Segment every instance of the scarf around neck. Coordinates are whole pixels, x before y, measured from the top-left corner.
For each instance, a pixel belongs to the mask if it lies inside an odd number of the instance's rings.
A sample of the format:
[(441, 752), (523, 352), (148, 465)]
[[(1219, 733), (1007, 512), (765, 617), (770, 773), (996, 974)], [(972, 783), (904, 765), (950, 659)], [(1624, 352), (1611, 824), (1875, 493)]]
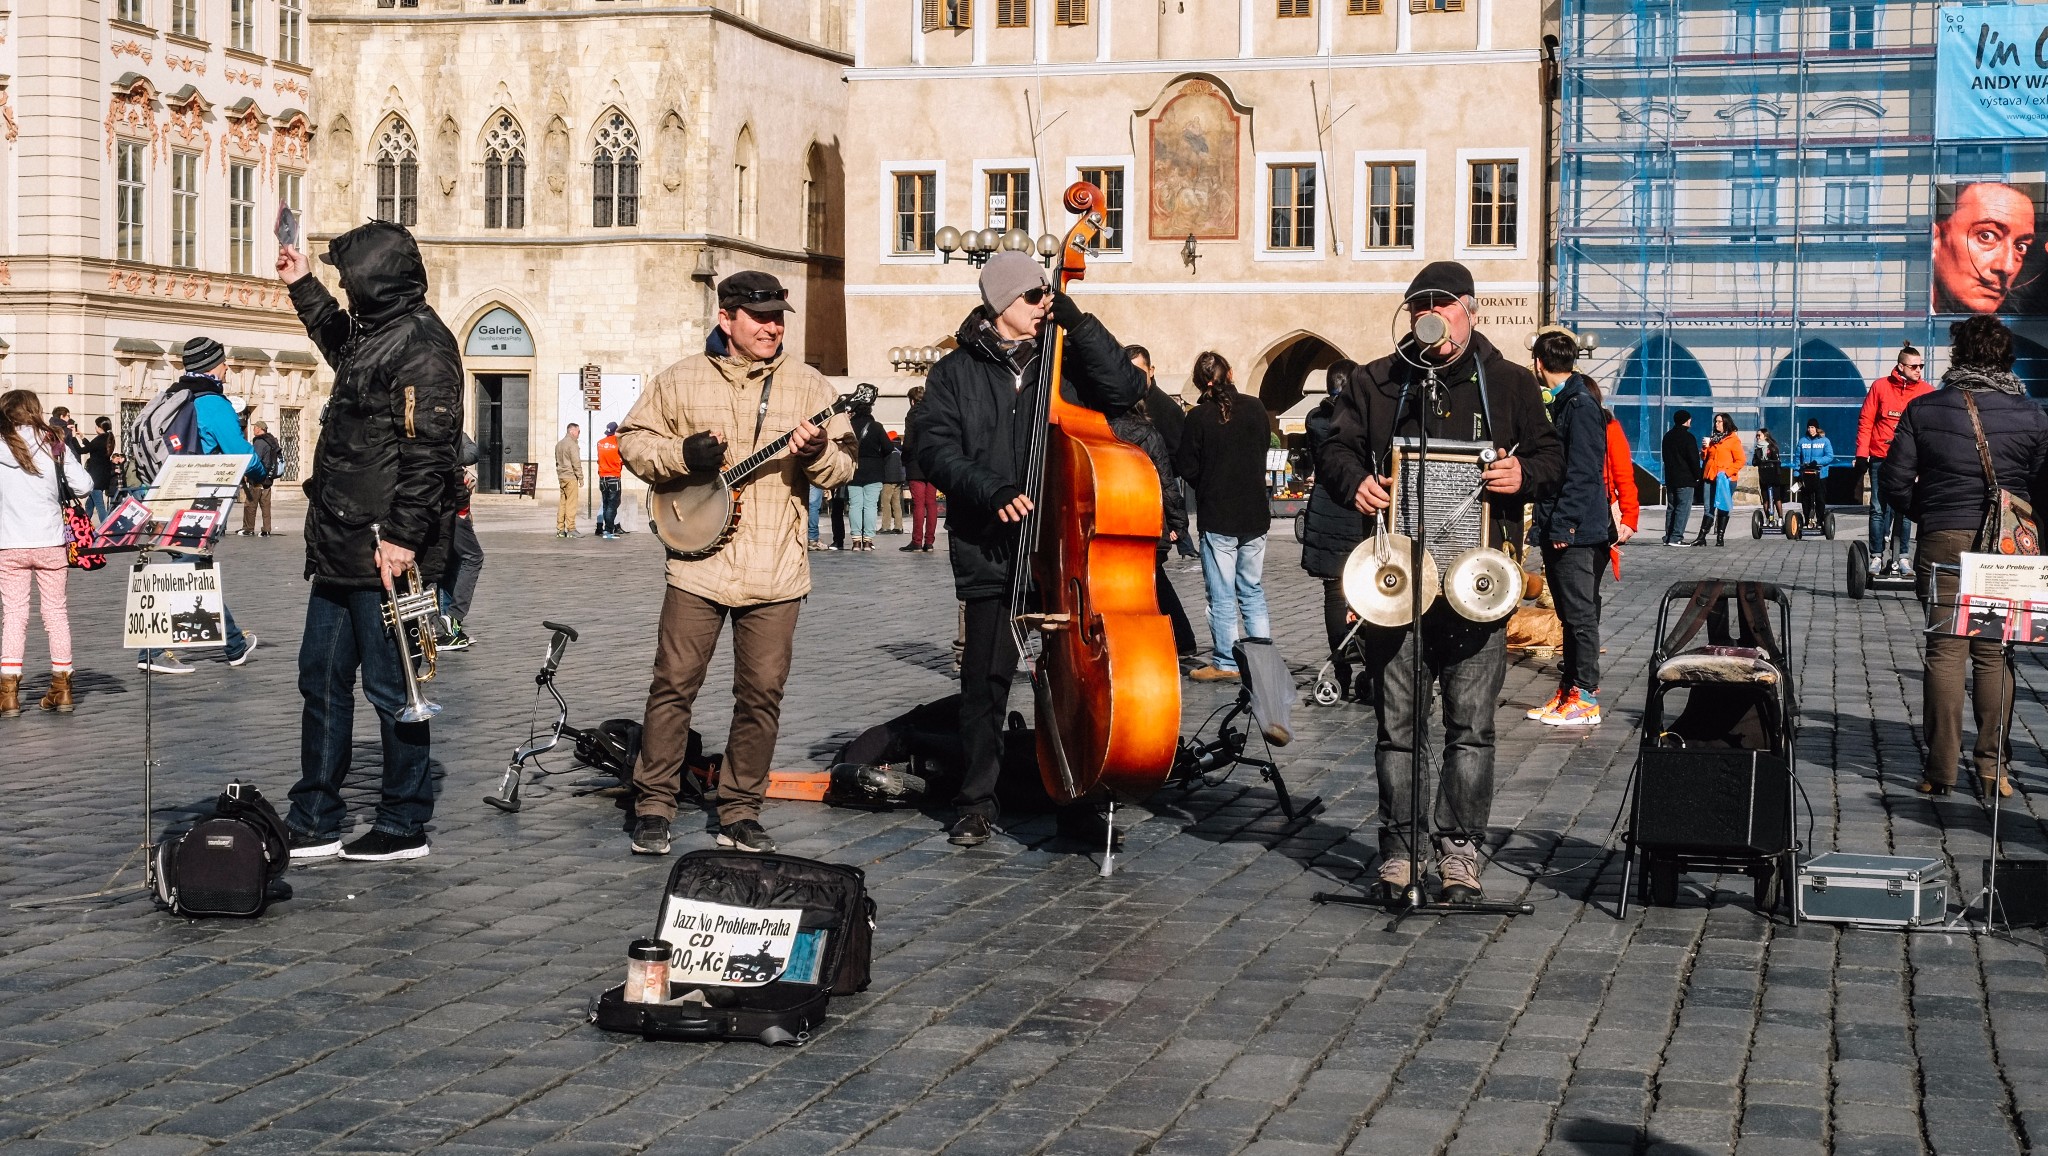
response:
[(1944, 387), (1955, 388), (1973, 392), (1998, 392), (2013, 396), (2025, 396), (2025, 387), (2011, 371), (2005, 371), (1960, 367), (1951, 367), (1943, 374), (1942, 381)]

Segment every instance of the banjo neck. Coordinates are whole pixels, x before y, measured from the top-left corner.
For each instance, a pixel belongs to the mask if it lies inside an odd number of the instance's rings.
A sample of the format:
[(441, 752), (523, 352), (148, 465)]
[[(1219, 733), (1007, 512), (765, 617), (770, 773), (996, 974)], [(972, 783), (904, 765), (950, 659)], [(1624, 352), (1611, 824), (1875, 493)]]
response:
[[(719, 473), (719, 483), (730, 490), (741, 485), (755, 472), (785, 449), (796, 432), (791, 430), (756, 450), (753, 454)], [(821, 426), (833, 416), (851, 407), (850, 395), (835, 400), (832, 404), (807, 418), (810, 424)]]

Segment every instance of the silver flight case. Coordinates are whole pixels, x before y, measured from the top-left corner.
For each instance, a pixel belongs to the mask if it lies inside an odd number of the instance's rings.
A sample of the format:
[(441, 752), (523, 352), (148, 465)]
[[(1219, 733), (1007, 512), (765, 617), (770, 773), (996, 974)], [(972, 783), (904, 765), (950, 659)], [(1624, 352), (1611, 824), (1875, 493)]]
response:
[(1808, 860), (1799, 867), (1796, 900), (1800, 919), (1878, 927), (1902, 927), (1938, 923), (1946, 919), (1950, 882), (1946, 861), (1936, 858), (1869, 855), (1831, 851)]

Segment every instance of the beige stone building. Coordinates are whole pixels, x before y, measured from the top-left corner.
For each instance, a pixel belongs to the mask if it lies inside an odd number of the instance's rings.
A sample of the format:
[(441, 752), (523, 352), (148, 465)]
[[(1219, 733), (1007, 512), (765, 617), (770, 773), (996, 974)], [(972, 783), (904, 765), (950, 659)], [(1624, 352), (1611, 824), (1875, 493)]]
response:
[[(801, 308), (790, 351), (833, 374), (844, 370), (840, 187), (845, 25), (839, 0), (740, 0), (715, 7), (653, 7), (631, 0), (314, 0), (313, 45), (320, 66), (322, 147), (309, 182), (316, 242), (372, 217), (400, 221), (419, 237), (429, 270), (432, 304), (464, 345), (470, 428), (481, 445), (480, 489), (497, 490), (526, 463), (539, 463), (539, 487), (554, 488), (552, 448), (569, 420), (598, 428), (622, 416), (644, 381), (683, 355), (700, 350), (714, 319), (713, 281), (743, 267), (763, 268), (779, 276)], [(603, 370), (603, 410), (586, 419), (577, 375), (588, 364)]]
[(902, 392), (915, 378), (891, 365), (893, 348), (942, 345), (975, 302), (975, 269), (936, 250), (944, 228), (1063, 234), (1071, 220), (1060, 206), (1061, 190), (1083, 175), (1106, 187), (1116, 234), (1074, 294), (1124, 341), (1148, 345), (1169, 389), (1184, 384), (1197, 353), (1214, 347), (1233, 363), (1240, 386), (1284, 411), (1321, 381), (1312, 374), (1340, 355), (1364, 361), (1389, 351), (1391, 320), (1408, 279), (1428, 260), (1455, 258), (1471, 266), (1483, 296), (1482, 324), (1515, 348), (1537, 323), (1543, 263), (1544, 130), (1542, 4), (1523, 0), (866, 0), (849, 78), (847, 289), (850, 372)]
[(178, 373), (174, 351), (186, 337), (203, 332), (229, 347), (229, 393), (242, 396), (283, 440), (288, 471), (297, 471), (317, 418), (315, 359), (273, 271), (278, 201), (301, 205), (315, 127), (305, 0), (70, 0), (64, 3), (0, 3), (0, 343), (0, 387), (33, 389), (51, 406), (67, 405), (89, 432), (94, 416), (130, 417)]

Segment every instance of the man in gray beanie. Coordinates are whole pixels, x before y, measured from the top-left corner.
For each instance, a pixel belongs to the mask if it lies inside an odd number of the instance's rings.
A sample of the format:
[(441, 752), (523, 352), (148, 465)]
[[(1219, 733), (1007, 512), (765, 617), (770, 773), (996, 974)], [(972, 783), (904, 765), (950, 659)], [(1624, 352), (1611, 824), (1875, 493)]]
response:
[(966, 766), (948, 841), (967, 847), (988, 841), (997, 815), (996, 789), (1003, 747), (1002, 727), (1018, 657), (1008, 617), (1010, 584), (1021, 524), (1034, 505), (1024, 489), (1039, 401), (1041, 331), (1048, 318), (1066, 332), (1062, 392), (1079, 404), (1115, 417), (1143, 399), (1148, 380), (1123, 354), (1122, 345), (1101, 323), (1052, 289), (1037, 261), (1022, 252), (1002, 252), (990, 259), (980, 275), (981, 306), (968, 315), (955, 334), (958, 345), (927, 374), (925, 401), (914, 409), (906, 438), (926, 479), (948, 496), (947, 520), (957, 596), (964, 605), (965, 637), (961, 660), (960, 730)]

